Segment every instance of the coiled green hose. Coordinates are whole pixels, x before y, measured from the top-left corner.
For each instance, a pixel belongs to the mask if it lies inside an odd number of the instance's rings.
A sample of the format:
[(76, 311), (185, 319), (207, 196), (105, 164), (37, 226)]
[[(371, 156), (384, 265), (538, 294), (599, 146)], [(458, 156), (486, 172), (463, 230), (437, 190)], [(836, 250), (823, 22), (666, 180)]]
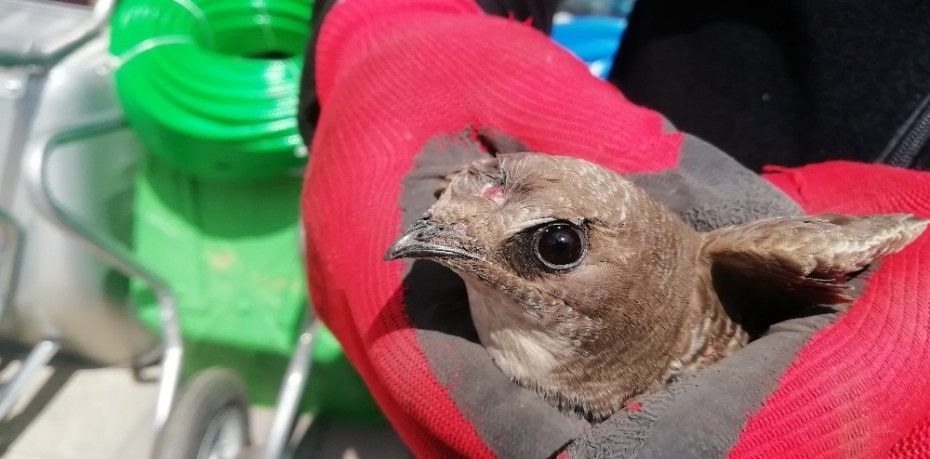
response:
[(312, 2), (307, 0), (121, 0), (112, 18), (110, 51), (117, 58), (116, 89), (129, 122), (148, 149), (179, 169), (203, 178), (224, 179), (248, 179), (274, 176), (299, 167), (305, 161), (306, 150), (297, 131), (296, 112), (303, 51), (308, 37)]

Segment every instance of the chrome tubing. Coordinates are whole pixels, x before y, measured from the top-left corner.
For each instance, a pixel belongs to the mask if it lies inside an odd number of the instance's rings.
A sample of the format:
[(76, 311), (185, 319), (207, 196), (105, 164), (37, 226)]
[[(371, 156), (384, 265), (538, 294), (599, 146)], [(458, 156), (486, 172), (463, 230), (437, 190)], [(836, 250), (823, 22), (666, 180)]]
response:
[(83, 224), (58, 202), (52, 195), (48, 181), (48, 165), (53, 154), (60, 146), (128, 127), (120, 112), (110, 112), (93, 118), (88, 121), (40, 136), (28, 145), (24, 166), (24, 180), (29, 196), (39, 212), (68, 235), (78, 240), (97, 257), (126, 276), (143, 280), (155, 293), (159, 304), (163, 333), (164, 352), (154, 419), (155, 437), (157, 441), (170, 414), (179, 382), (183, 348), (180, 327), (178, 320), (176, 298), (165, 281), (134, 258), (130, 250), (109, 236), (95, 232)]
[(4, 210), (0, 208), (0, 227), (7, 227), (6, 235), (10, 238), (4, 237), (0, 249), (4, 252), (11, 253), (10, 260), (7, 264), (8, 273), (4, 278), (0, 279), (0, 292), (4, 292), (0, 296), (0, 319), (4, 317), (4, 312), (8, 306), (12, 304), (19, 276), (19, 272), (22, 264), (23, 248), (25, 238), (25, 234), (22, 227), (17, 220)]
[(282, 386), (278, 395), (275, 411), (262, 458), (267, 459), (280, 459), (283, 455), (290, 439), (297, 410), (302, 395), (312, 369), (312, 344), (318, 328), (318, 320), (313, 320), (305, 326), (298, 339), (297, 344), (284, 376)]
[(35, 345), (10, 382), (0, 390), (0, 423), (4, 420), (11, 410), (29, 381), (44, 367), (59, 350), (60, 346), (57, 342), (50, 340), (43, 340)]

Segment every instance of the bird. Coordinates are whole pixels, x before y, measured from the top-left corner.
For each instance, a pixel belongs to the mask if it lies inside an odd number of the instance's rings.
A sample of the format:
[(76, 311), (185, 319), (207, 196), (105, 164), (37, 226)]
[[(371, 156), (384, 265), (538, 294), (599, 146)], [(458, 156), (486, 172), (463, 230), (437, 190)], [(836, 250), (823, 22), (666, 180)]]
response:
[(850, 281), (881, 257), (900, 251), (923, 232), (929, 221), (905, 213), (856, 217), (832, 214), (767, 218), (701, 233), (693, 229), (669, 209), (618, 173), (579, 158), (528, 152), (502, 154), (475, 161), (451, 176), (436, 202), (387, 249), (384, 260), (421, 259), (434, 261), (456, 272), (464, 280), (472, 319), (481, 344), (501, 371), (514, 382), (535, 391), (556, 408), (597, 423), (623, 409), (635, 397), (662, 389), (675, 379), (708, 366), (744, 347), (753, 336), (725, 306), (734, 291), (764, 292), (768, 302), (790, 315), (802, 305), (845, 304), (851, 301)]

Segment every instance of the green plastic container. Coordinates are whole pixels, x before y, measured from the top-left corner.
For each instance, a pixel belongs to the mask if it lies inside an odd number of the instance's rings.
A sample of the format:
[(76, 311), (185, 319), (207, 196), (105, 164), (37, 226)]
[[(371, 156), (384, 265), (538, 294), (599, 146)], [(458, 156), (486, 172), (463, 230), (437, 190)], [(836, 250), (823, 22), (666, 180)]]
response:
[[(138, 172), (134, 214), (134, 251), (145, 264), (165, 279), (177, 295), (180, 321), (185, 342), (185, 376), (215, 365), (231, 368), (244, 379), (251, 401), (268, 405), (273, 404), (309, 308), (298, 242), (298, 212), (301, 178), (285, 177), (242, 183), (200, 179), (181, 172), (150, 155)], [(349, 422), (367, 423), (384, 421), (361, 380), (346, 359), (336, 339), (323, 327), (314, 342), (312, 371), (302, 405), (304, 411)], [(131, 286), (138, 314), (144, 323), (157, 330), (160, 326), (158, 305), (152, 292), (140, 281)]]
[[(110, 49), (118, 64), (115, 76), (116, 90), (127, 119), (148, 153), (137, 176), (134, 215), (134, 251), (141, 261), (165, 279), (176, 295), (185, 347), (184, 376), (218, 365), (234, 369), (244, 380), (252, 402), (273, 404), (309, 309), (298, 241), (300, 179), (296, 173), (305, 165), (305, 149), (297, 130), (296, 111), (303, 54), (309, 31), (312, 0), (120, 0), (112, 19)], [(302, 407), (316, 414), (360, 423), (382, 419), (370, 396), (332, 336), (323, 330), (313, 346), (314, 367)], [(140, 283), (132, 283), (132, 293), (140, 319), (154, 330), (160, 326), (158, 305), (152, 292)]]

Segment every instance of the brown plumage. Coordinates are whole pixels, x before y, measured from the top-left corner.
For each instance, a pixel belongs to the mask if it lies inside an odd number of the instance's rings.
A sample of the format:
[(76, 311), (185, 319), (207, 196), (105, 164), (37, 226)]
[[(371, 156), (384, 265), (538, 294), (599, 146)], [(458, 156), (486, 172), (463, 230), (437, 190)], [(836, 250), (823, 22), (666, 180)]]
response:
[(721, 301), (727, 282), (766, 287), (766, 292), (783, 292), (785, 308), (799, 304), (848, 302), (846, 281), (877, 258), (900, 250), (923, 231), (928, 222), (905, 214), (863, 217), (830, 216), (767, 219), (701, 234), (690, 228), (668, 209), (621, 176), (583, 160), (521, 152), (479, 161), (453, 177), (436, 204), (387, 251), (386, 260), (405, 257), (432, 259), (454, 270), (465, 280), (474, 323), (480, 339), (497, 365), (516, 382), (534, 389), (563, 410), (580, 412), (594, 421), (608, 417), (632, 397), (661, 388), (679, 374), (705, 366), (744, 346), (749, 334), (728, 315)]

